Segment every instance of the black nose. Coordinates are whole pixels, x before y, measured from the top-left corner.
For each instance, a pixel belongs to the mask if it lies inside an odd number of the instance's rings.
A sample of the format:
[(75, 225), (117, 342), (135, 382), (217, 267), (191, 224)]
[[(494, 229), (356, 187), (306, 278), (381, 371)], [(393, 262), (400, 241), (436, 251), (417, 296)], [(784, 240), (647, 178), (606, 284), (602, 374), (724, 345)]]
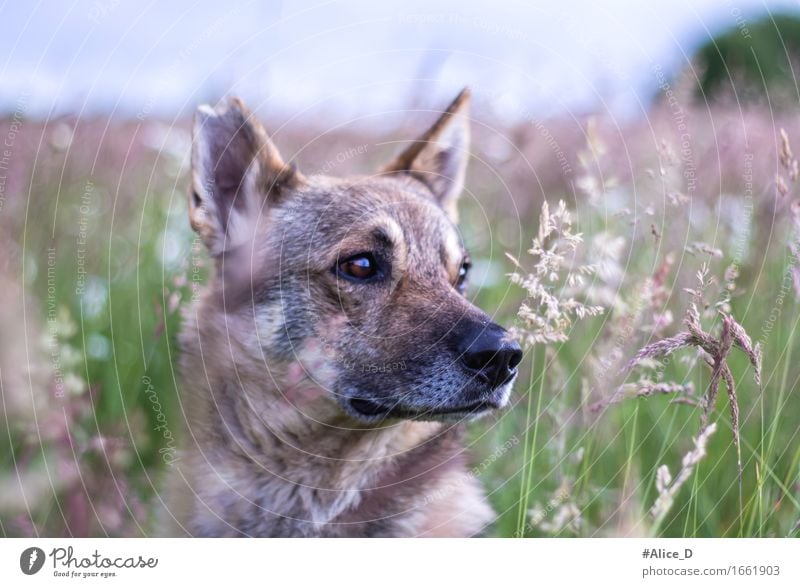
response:
[(522, 358), (522, 352), (520, 346), (515, 342), (508, 339), (506, 331), (496, 324), (490, 323), (486, 325), (482, 324), (473, 326), (461, 340), (459, 351), (463, 364), (494, 389), (508, 382), (516, 373), (516, 368)]

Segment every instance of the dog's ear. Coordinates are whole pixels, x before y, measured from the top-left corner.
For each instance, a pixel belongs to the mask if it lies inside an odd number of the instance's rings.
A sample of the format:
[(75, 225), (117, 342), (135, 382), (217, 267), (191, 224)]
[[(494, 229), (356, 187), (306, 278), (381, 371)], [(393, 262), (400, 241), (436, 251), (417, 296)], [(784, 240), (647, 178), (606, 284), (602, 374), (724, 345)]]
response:
[(457, 218), (456, 201), (462, 190), (468, 157), (469, 141), (469, 109), (470, 91), (465, 87), (430, 129), (414, 142), (390, 164), (384, 167), (382, 171), (387, 173), (400, 172), (412, 174), (428, 186), (436, 200), (455, 222)]
[(190, 221), (214, 257), (243, 242), (248, 235), (261, 209), (271, 201), (279, 199), (284, 191), (297, 186), (303, 177), (291, 166), (286, 164), (260, 123), (239, 99), (234, 98), (217, 107), (201, 106), (195, 114), (193, 129), (192, 158), (192, 190), (189, 203)]

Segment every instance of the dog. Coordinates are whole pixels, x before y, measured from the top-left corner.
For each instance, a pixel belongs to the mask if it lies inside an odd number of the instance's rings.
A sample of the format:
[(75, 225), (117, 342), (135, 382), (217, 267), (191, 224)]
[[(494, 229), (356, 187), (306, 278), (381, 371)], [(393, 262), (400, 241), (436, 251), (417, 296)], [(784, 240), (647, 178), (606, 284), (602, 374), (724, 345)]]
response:
[(188, 425), (176, 487), (183, 504), (172, 511), (184, 533), (192, 536), (357, 537), (475, 536), (483, 532), (495, 517), (480, 485), (468, 468), (468, 457), (460, 439), (463, 423), (506, 406), (523, 352), (507, 333), (463, 295), (471, 262), (458, 233), (456, 203), (463, 186), (469, 146), (469, 91), (465, 88), (422, 137), (409, 143), (396, 159), (373, 175), (339, 178), (305, 174), (284, 160), (260, 123), (238, 98), (214, 107), (200, 106), (194, 119), (189, 220), (213, 259), (213, 276), (187, 312), (181, 336), (182, 405)]

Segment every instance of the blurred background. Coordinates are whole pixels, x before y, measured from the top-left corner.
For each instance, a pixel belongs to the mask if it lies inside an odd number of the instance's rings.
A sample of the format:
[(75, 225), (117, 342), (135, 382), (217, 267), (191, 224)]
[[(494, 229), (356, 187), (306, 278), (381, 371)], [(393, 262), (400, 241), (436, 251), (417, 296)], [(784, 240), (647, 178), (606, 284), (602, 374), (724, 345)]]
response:
[[(792, 536), (800, 530), (800, 402), (797, 397), (798, 244), (797, 165), (791, 145), (800, 139), (798, 73), (800, 13), (796, 2), (735, 1), (479, 2), (132, 2), (121, 0), (44, 1), (0, 4), (0, 214), (0, 387), (0, 533), (6, 536), (146, 536), (159, 525), (164, 480), (176, 458), (182, 424), (175, 340), (181, 313), (206, 278), (207, 260), (188, 225), (186, 208), (191, 116), (198, 105), (240, 95), (263, 121), (284, 154), (306, 173), (368, 173), (396, 152), (396, 142), (418, 135), (464, 85), (473, 88), (473, 151), (462, 209), (462, 231), (476, 263), (469, 296), (501, 322), (530, 333), (531, 323), (518, 311), (527, 294), (509, 274), (535, 270), (536, 259), (528, 251), (540, 225), (542, 204), (564, 202), (584, 243), (564, 256), (564, 276), (588, 264), (585, 282), (553, 280), (553, 295), (604, 308), (602, 314), (583, 318), (566, 313), (559, 339), (528, 339), (524, 368), (510, 410), (470, 427), (473, 462), (499, 515), (491, 536)], [(738, 388), (739, 424), (730, 417), (725, 392), (710, 415), (718, 431), (701, 440), (702, 396), (710, 381), (703, 354), (689, 348), (662, 366), (646, 366), (623, 385), (607, 376), (649, 342), (680, 332), (684, 312), (696, 300), (709, 333), (719, 331), (720, 311), (732, 314), (763, 349), (760, 386), (746, 355), (731, 354), (729, 363)], [(741, 429), (742, 475), (737, 474), (736, 429)]]
[[(429, 106), (447, 99), (465, 85), (472, 85), (494, 120), (517, 121), (528, 108), (538, 117), (603, 109), (628, 118), (646, 115), (661, 83), (653, 71), (657, 67), (671, 78), (700, 56), (707, 60), (715, 37), (738, 30), (721, 49), (722, 55), (751, 62), (747, 49), (752, 46), (769, 84), (788, 71), (768, 56), (797, 47), (796, 29), (781, 17), (796, 10), (796, 2), (745, 0), (738, 2), (714, 0), (668, 3), (615, 0), (598, 5), (582, 0), (568, 0), (554, 4), (510, 1), (495, 3), (411, 0), (403, 3), (345, 2), (208, 2), (136, 3), (119, 0), (78, 0), (69, 4), (48, 0), (31, 4), (5, 3), (0, 31), (7, 44), (0, 104), (8, 112), (21, 95), (28, 95), (26, 112), (41, 117), (61, 114), (106, 115), (134, 118), (191, 116), (196, 104), (233, 93), (287, 117), (313, 118), (330, 113), (344, 120), (417, 104)], [(720, 63), (703, 73), (704, 91), (716, 87), (725, 76)], [(758, 71), (748, 72), (760, 88)]]

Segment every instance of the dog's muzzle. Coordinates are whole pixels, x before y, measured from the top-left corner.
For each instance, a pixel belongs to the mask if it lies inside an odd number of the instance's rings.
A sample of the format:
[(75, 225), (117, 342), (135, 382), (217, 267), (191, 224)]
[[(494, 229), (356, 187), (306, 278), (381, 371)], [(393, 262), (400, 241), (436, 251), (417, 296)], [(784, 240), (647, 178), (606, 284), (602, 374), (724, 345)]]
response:
[(487, 319), (481, 322), (468, 322), (452, 330), (455, 342), (449, 349), (454, 355), (450, 367), (460, 372), (463, 382), (460, 387), (443, 396), (440, 389), (435, 390), (434, 404), (431, 397), (409, 394), (401, 399), (357, 395), (347, 398), (350, 410), (360, 417), (370, 419), (394, 418), (439, 420), (470, 419), (505, 406), (510, 395), (512, 383), (517, 374), (517, 368), (522, 358), (522, 351), (519, 345), (509, 338), (505, 330)]

